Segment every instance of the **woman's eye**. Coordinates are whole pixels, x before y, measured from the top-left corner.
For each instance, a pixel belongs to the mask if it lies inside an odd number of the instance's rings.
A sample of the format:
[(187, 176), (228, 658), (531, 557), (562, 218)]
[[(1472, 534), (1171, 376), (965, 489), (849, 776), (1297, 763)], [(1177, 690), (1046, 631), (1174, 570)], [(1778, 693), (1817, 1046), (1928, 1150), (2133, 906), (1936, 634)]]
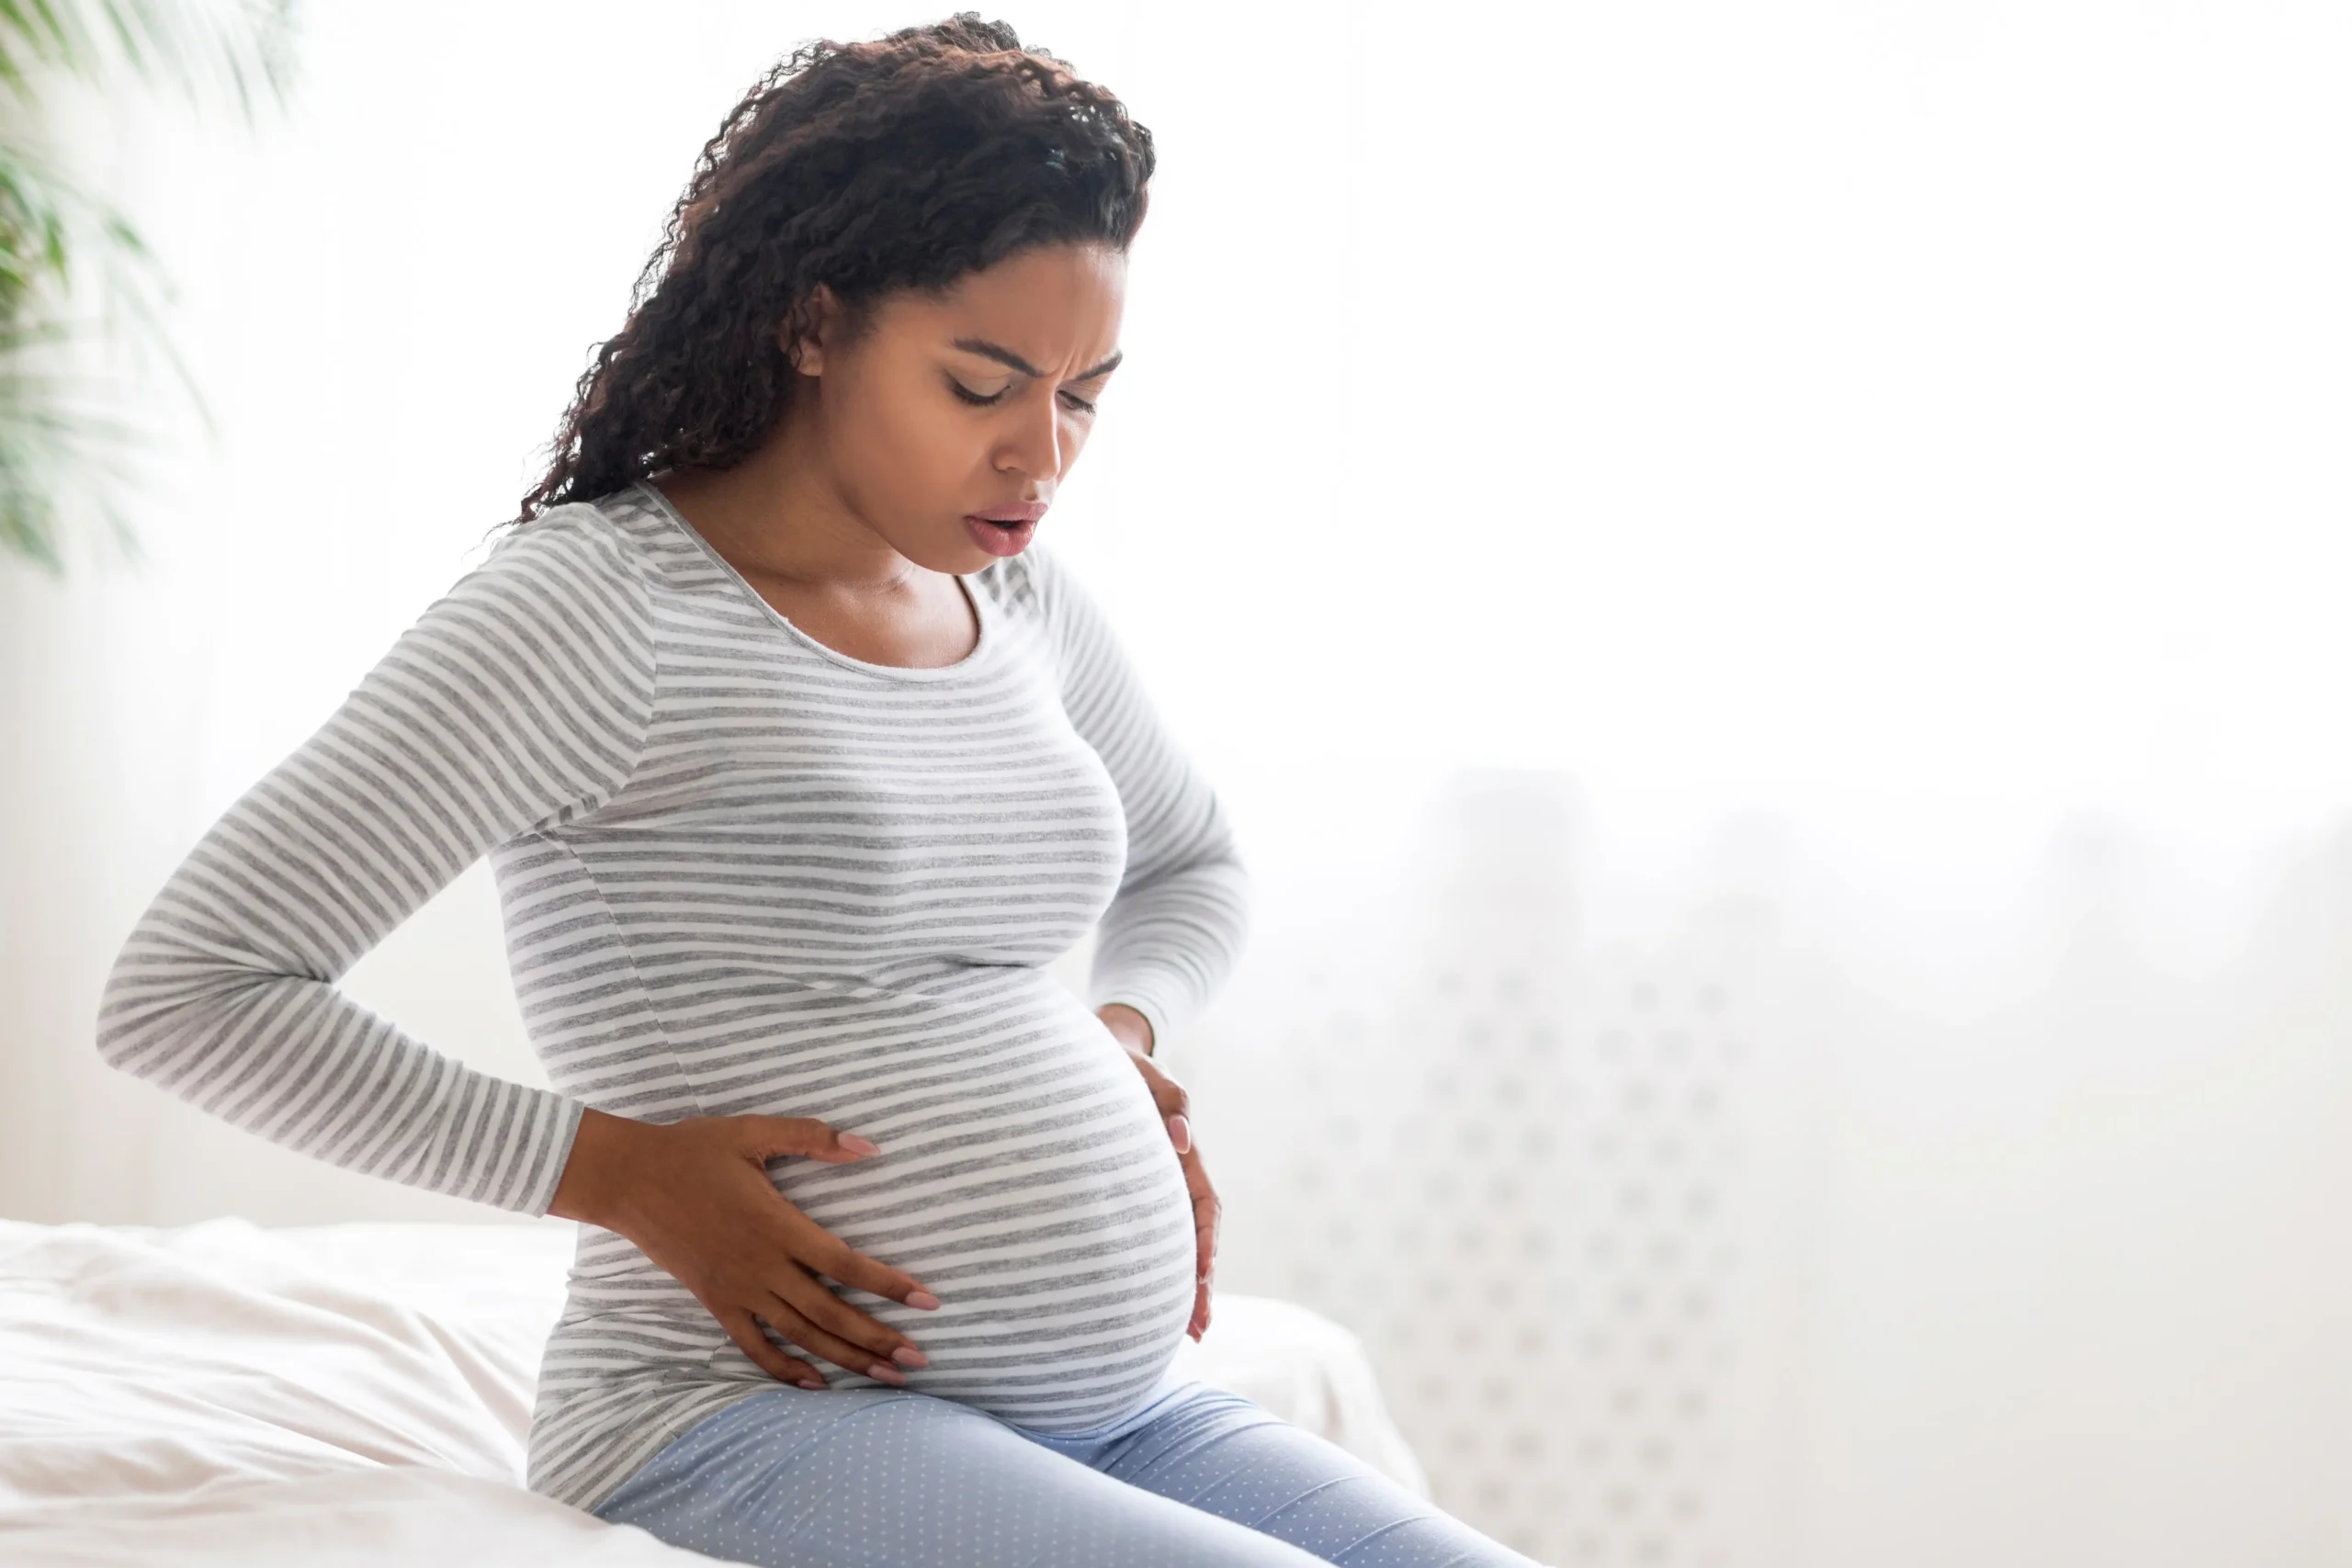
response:
[[(951, 376), (948, 382), (954, 394), (965, 402), (977, 406), (992, 406), (1001, 401), (1010, 389), (1003, 389), (994, 394), (983, 395), (973, 392)], [(1069, 404), (1079, 412), (1091, 413), (1096, 411), (1096, 405), (1073, 394), (1064, 393)]]

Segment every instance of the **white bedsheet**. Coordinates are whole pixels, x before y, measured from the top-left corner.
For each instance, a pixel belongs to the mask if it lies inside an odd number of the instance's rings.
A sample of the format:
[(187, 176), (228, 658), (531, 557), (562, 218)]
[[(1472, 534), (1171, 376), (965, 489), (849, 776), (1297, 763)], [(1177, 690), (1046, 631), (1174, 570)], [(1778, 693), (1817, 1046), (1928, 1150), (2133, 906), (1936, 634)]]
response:
[[(708, 1562), (523, 1490), (524, 1450), (539, 1348), (561, 1305), (572, 1227), (566, 1224), (371, 1224), (277, 1230), (225, 1218), (175, 1228), (0, 1223), (0, 1561), (11, 1564), (353, 1562), (369, 1563)], [(1221, 1292), (1204, 1342), (1184, 1345), (1178, 1365), (1329, 1438), (1424, 1495), (1423, 1473), (1387, 1415), (1360, 1345), (1336, 1323), (1285, 1303)]]
[(0, 1511), (0, 1561), (14, 1568), (417, 1568), (425, 1564), (585, 1565), (589, 1568), (707, 1567), (711, 1558), (666, 1545), (636, 1527), (609, 1526), (591, 1515), (511, 1485), (452, 1472), (401, 1465), (331, 1471), (291, 1479), (220, 1483), (191, 1493), (139, 1495), (105, 1502), (59, 1502)]

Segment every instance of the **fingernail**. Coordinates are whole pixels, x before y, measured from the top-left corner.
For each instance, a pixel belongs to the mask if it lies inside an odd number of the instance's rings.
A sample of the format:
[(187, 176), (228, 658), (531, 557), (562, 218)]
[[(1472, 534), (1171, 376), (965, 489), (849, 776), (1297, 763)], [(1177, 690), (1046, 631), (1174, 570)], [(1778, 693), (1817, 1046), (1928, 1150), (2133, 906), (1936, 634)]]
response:
[(903, 1372), (888, 1362), (876, 1361), (866, 1368), (867, 1375), (884, 1382), (904, 1386), (907, 1381)]
[(820, 1379), (801, 1380), (797, 1385), (810, 1391), (824, 1391), (827, 1386)]
[(905, 1304), (922, 1310), (936, 1310), (941, 1304), (938, 1299), (928, 1292), (918, 1290), (904, 1297)]
[(1168, 1117), (1168, 1122), (1175, 1146), (1180, 1153), (1189, 1151), (1189, 1122), (1182, 1114)]
[(911, 1368), (922, 1368), (928, 1366), (928, 1357), (912, 1346), (902, 1346), (894, 1350), (892, 1359), (901, 1365)]
[(879, 1152), (878, 1145), (865, 1137), (855, 1134), (839, 1134), (837, 1142), (842, 1148), (859, 1155), (872, 1155)]

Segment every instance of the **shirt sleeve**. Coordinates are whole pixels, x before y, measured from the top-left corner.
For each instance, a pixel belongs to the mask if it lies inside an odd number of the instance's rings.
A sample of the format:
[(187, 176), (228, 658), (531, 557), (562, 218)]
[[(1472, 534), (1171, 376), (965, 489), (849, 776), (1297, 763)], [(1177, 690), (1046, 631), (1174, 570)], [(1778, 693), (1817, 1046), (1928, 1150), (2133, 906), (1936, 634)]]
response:
[(567, 823), (601, 807), (631, 774), (652, 716), (654, 675), (649, 590), (633, 555), (601, 513), (583, 506), (555, 509), (518, 527), (409, 627), (320, 728), (238, 799), (201, 837), (135, 925), (104, 987), (96, 1036), (102, 1059), (238, 1126), (336, 1166), (524, 1213), (548, 1212), (584, 1108), (581, 1100), (471, 1069), (349, 999), (335, 984), (362, 956), (490, 849), (529, 829)]
[(1099, 607), (1074, 577), (1050, 555), (1034, 545), (1028, 552), (1043, 619), (1058, 663), (1064, 706), (1076, 730), (1098, 753), (1117, 787), (1127, 821), (1127, 863), (1121, 885), (1099, 923), (1089, 984), (1091, 1008), (1119, 1002), (1134, 1008), (1150, 1022), (1155, 1055), (1197, 1014), (1237, 964), (1247, 936), (1249, 881), (1230, 826), (1216, 794), (1166, 730)]

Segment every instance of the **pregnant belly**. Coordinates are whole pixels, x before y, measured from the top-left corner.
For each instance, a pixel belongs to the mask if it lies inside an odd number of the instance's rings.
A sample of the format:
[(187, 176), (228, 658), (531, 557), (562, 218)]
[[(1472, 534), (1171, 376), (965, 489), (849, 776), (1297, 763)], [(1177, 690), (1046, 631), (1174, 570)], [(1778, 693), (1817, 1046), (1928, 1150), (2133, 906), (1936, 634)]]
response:
[[(770, 1168), (779, 1191), (850, 1246), (922, 1281), (942, 1304), (922, 1312), (854, 1287), (833, 1286), (843, 1300), (910, 1336), (931, 1361), (907, 1372), (909, 1387), (972, 1404), (1042, 1432), (1080, 1430), (1117, 1417), (1148, 1393), (1178, 1351), (1195, 1301), (1195, 1233), (1180, 1161), (1142, 1077), (1102, 1023), (1042, 973), (1042, 989), (1019, 1006), (871, 1044), (855, 1063), (802, 1086), (785, 1113), (812, 1115), (876, 1141), (883, 1152), (843, 1166), (791, 1158)], [(798, 1350), (835, 1387), (880, 1386), (874, 1379)]]

